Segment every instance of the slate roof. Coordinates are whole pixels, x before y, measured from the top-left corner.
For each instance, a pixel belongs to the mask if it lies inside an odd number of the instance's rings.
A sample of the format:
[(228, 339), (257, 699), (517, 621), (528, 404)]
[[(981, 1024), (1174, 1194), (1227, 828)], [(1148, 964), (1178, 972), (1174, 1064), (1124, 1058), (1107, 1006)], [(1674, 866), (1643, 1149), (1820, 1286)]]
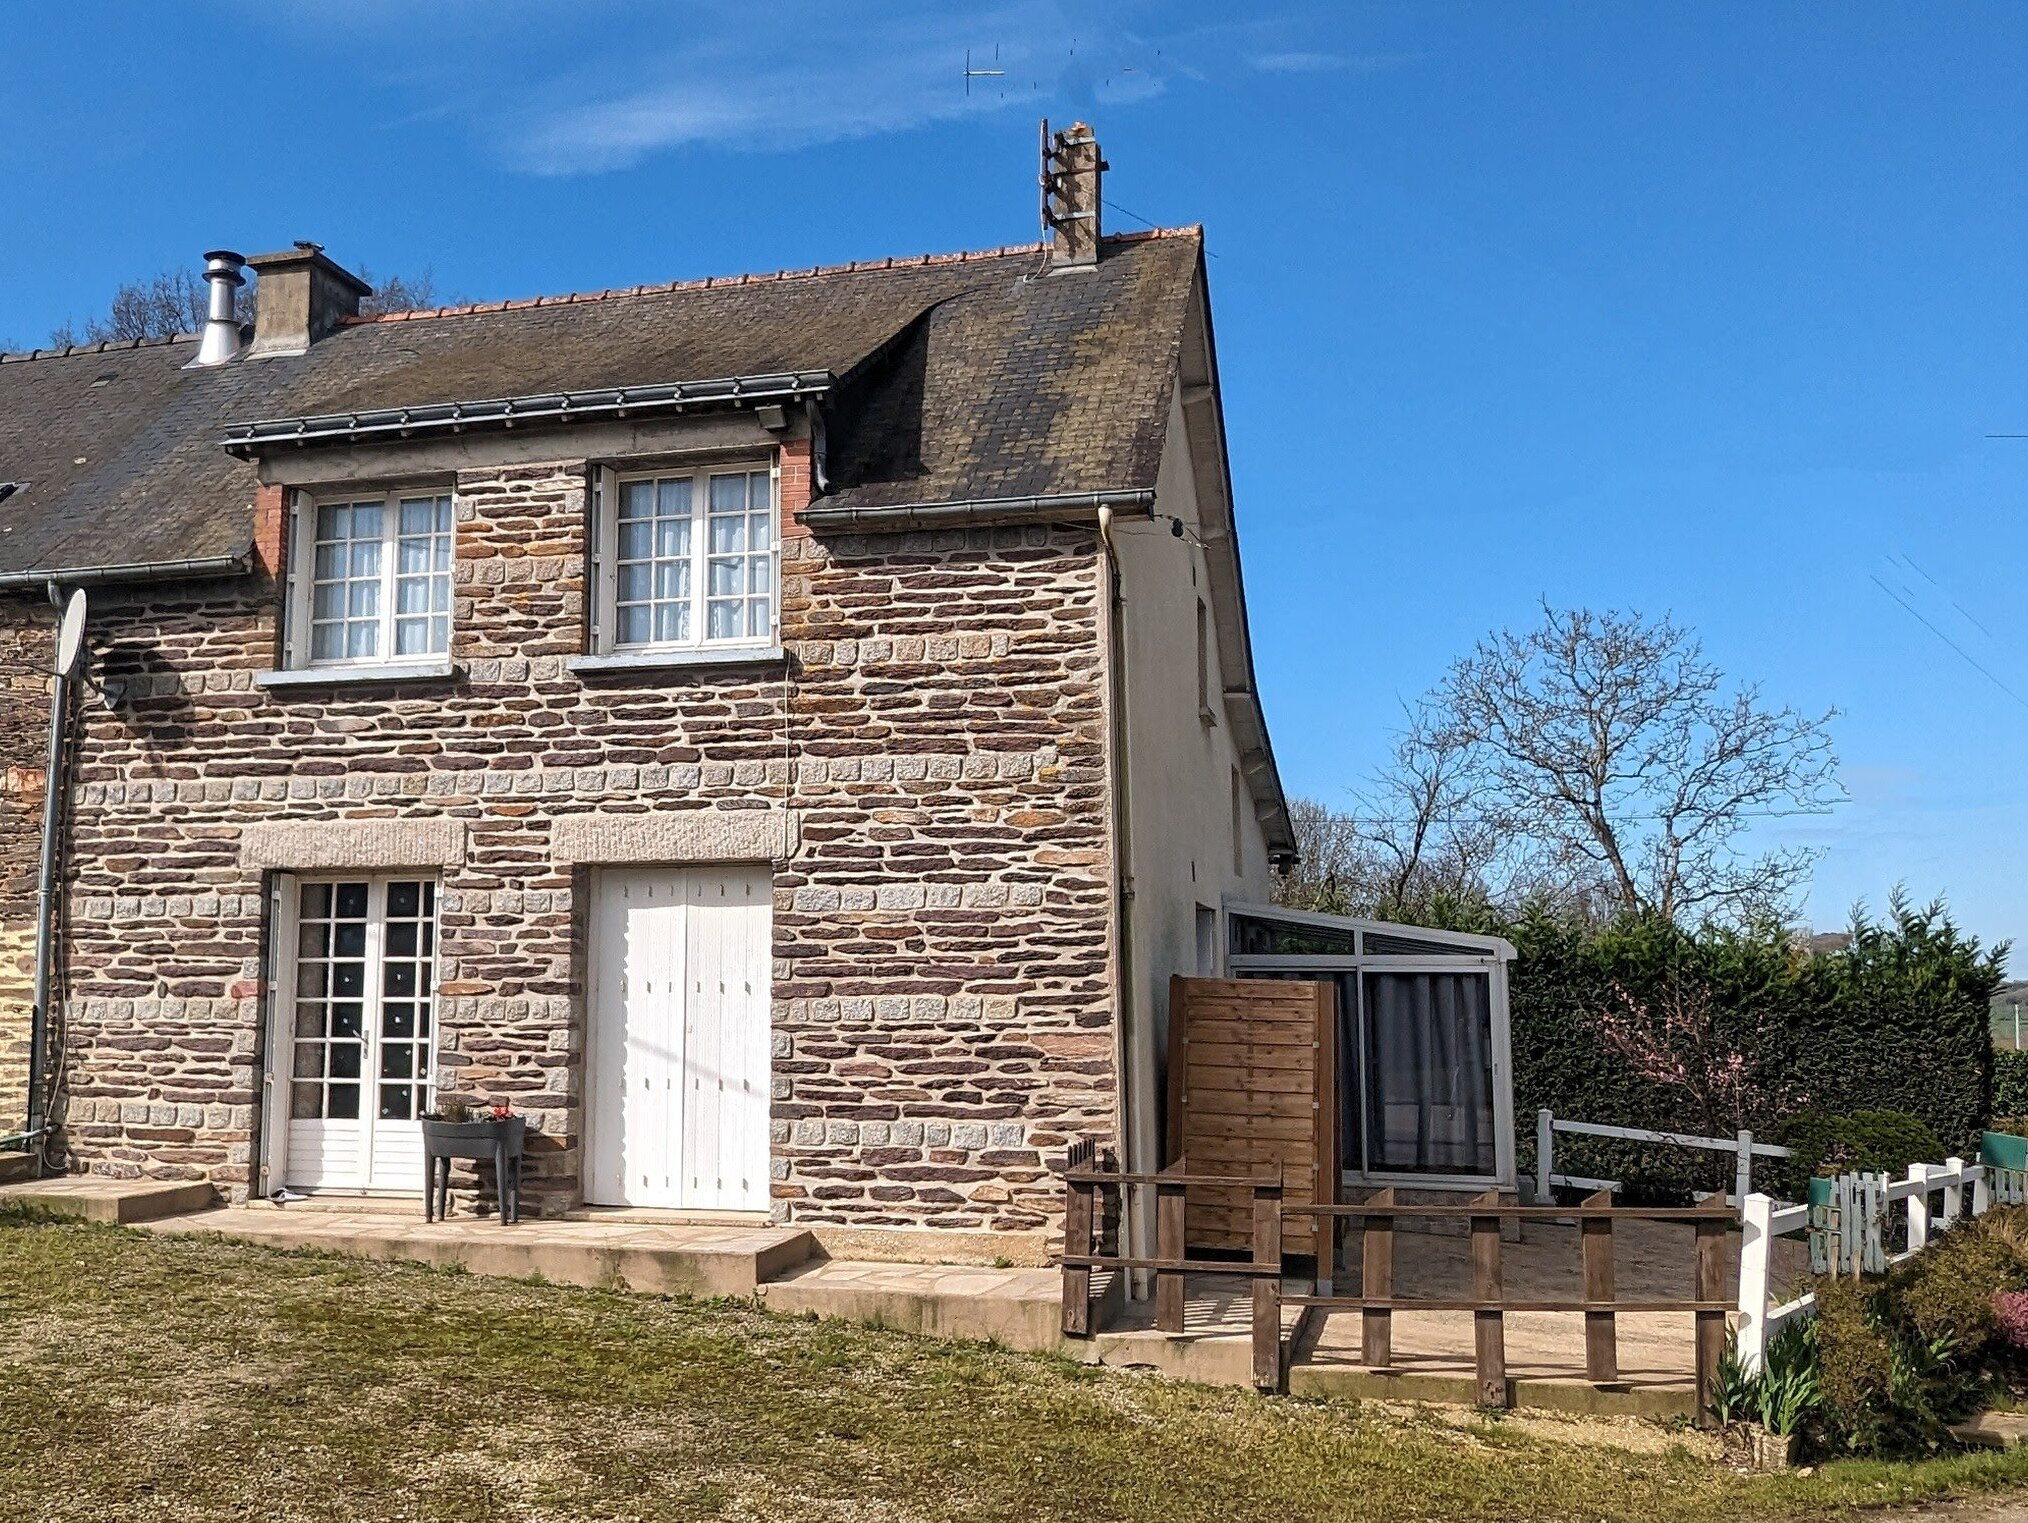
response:
[(1189, 297), (1203, 254), (1196, 228), (1108, 239), (1097, 271), (1041, 278), (1040, 246), (433, 310), (351, 322), (301, 355), (187, 370), (196, 338), (0, 358), (0, 481), (24, 484), (0, 500), (0, 574), (238, 555), (250, 542), (255, 469), (221, 447), (228, 426), (260, 420), (625, 386), (647, 386), (786, 372), (828, 372), (838, 378), (828, 410), (832, 503), (868, 507), (1153, 487)]

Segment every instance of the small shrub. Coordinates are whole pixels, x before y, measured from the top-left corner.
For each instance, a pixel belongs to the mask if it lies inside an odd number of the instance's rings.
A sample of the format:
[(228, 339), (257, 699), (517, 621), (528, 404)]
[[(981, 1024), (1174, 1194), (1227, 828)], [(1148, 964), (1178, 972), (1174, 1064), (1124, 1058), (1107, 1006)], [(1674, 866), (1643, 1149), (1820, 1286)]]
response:
[[(1994, 1322), (1990, 1299), (1981, 1316), (1986, 1332), (1978, 1345), (1970, 1345), (1943, 1327), (1953, 1318), (1967, 1319), (1963, 1305), (1940, 1288), (1953, 1272), (1941, 1263), (1935, 1272), (1909, 1284), (1828, 1279), (1817, 1282), (1820, 1387), (1827, 1444), (1856, 1453), (1887, 1457), (1933, 1452), (1950, 1442), (1949, 1425), (1979, 1409), (1992, 1385), (1991, 1365), (1984, 1352)], [(1968, 1230), (1961, 1235), (1977, 1249), (1960, 1249), (1959, 1270), (1973, 1272), (1997, 1259), (1999, 1245)], [(1926, 1333), (1917, 1326), (1910, 1299), (1935, 1330)], [(1942, 1261), (1943, 1243), (1914, 1263)]]
[(1869, 1453), (1882, 1438), (1881, 1410), (1893, 1379), (1893, 1350), (1872, 1312), (1871, 1295), (1856, 1282), (1844, 1279), (1823, 1279), (1816, 1286), (1820, 1392), (1831, 1438), (1846, 1448)]
[(2028, 1351), (2028, 1291), (2001, 1291), (1995, 1295), (1993, 1303), (1996, 1339), (2008, 1350), (2016, 1355)]
[(1794, 1159), (1778, 1160), (1767, 1181), (1784, 1198), (1800, 1199), (1808, 1179), (1820, 1173), (1864, 1172), (1902, 1174), (1912, 1162), (1942, 1162), (1946, 1153), (1934, 1130), (1918, 1117), (1897, 1111), (1863, 1110), (1837, 1116), (1812, 1110), (1797, 1113), (1777, 1125), (1771, 1140), (1796, 1152)]
[(2001, 1220), (2020, 1212), (1998, 1212), (1952, 1229), (1890, 1276), (1888, 1292), (1893, 1320), (1925, 1345), (1948, 1339), (1966, 1356), (1981, 1355), (1996, 1332), (1995, 1297), (2006, 1292), (2028, 1290), (2028, 1267), (2016, 1245), (2023, 1222)]

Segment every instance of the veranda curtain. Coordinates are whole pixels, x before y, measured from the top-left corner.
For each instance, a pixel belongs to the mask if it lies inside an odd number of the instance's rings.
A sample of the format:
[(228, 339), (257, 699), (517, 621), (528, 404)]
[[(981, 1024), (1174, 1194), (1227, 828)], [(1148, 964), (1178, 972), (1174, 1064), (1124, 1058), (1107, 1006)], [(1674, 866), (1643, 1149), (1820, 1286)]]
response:
[(1367, 972), (1365, 977), (1367, 1167), (1370, 1171), (1491, 1176), (1495, 1168), (1489, 979), (1484, 973)]

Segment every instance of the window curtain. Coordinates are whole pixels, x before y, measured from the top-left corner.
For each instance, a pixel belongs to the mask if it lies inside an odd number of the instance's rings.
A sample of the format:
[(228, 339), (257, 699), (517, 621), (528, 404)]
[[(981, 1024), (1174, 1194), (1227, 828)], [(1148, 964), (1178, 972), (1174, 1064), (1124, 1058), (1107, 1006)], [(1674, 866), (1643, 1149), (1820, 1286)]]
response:
[(1483, 973), (1369, 972), (1365, 976), (1367, 1169), (1374, 1172), (1491, 1175), (1495, 1170), (1489, 979)]

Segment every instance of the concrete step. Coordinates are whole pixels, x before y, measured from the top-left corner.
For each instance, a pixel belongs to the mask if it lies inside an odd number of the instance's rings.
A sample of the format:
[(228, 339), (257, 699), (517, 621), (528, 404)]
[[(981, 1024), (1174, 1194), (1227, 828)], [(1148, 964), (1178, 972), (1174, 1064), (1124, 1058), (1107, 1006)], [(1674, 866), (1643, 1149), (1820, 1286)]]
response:
[(37, 1172), (37, 1159), (30, 1153), (7, 1151), (0, 1153), (0, 1186), (33, 1180)]
[(426, 1224), (417, 1205), (412, 1214), (387, 1211), (349, 1213), (256, 1203), (155, 1222), (151, 1231), (218, 1235), (273, 1246), (460, 1267), (471, 1273), (504, 1277), (541, 1277), (554, 1282), (595, 1287), (617, 1287), (650, 1294), (751, 1297), (762, 1282), (802, 1265), (815, 1248), (809, 1232), (788, 1228), (539, 1221), (530, 1219), (506, 1227), (491, 1219), (461, 1218)]
[(0, 1203), (21, 1203), (64, 1218), (121, 1225), (135, 1225), (206, 1209), (216, 1202), (216, 1191), (205, 1182), (112, 1179), (96, 1175), (65, 1176), (0, 1185)]
[(1061, 1332), (1061, 1271), (1047, 1269), (828, 1260), (809, 1264), (759, 1288), (759, 1299), (771, 1310), (828, 1317), (937, 1337), (991, 1340), (1015, 1349), (1087, 1357), (1083, 1340), (1066, 1340)]

